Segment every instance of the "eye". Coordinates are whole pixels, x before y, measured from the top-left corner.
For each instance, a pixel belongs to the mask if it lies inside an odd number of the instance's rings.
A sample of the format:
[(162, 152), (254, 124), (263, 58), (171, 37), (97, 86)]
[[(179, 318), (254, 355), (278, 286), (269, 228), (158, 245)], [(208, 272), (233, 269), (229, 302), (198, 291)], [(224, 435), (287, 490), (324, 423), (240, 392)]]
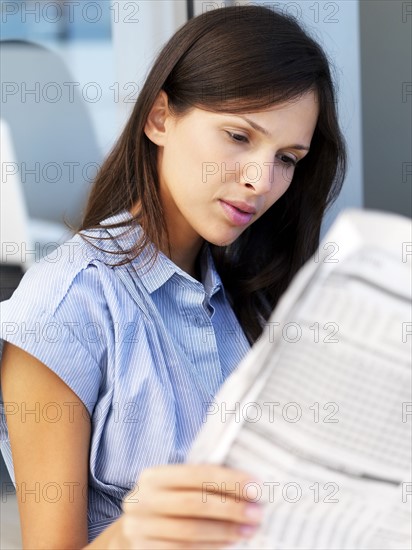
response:
[(296, 166), (297, 162), (298, 162), (295, 158), (287, 156), (288, 155), (280, 155), (279, 158), (283, 164), (289, 165), (292, 166)]
[(249, 141), (247, 137), (243, 135), (234, 133), (227, 131), (227, 133), (230, 137), (232, 141), (239, 143), (248, 143)]

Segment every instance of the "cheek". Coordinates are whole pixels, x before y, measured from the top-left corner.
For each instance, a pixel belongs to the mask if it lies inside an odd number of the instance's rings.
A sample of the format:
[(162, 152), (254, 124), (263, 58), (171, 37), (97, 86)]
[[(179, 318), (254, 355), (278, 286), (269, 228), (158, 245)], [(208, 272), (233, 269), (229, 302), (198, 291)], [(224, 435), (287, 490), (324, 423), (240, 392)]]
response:
[(184, 180), (189, 180), (193, 183), (197, 182), (198, 184), (203, 183), (206, 177), (211, 178), (210, 174), (215, 172), (215, 160), (214, 153), (211, 149), (206, 139), (201, 139), (201, 133), (181, 132), (171, 143), (168, 149), (165, 153), (166, 158), (165, 167), (169, 172), (173, 172), (175, 176)]
[(276, 168), (271, 192), (267, 198), (267, 201), (265, 211), (271, 207), (277, 200), (283, 196), (290, 186), (293, 178), (294, 172), (294, 166), (285, 167), (287, 166), (277, 167)]
[(292, 181), (294, 174), (294, 167), (290, 165), (288, 166), (283, 165), (276, 167), (274, 183), (273, 190), (275, 195), (278, 198), (286, 192), (290, 185)]
[(279, 164), (275, 168), (275, 177), (276, 189), (283, 190), (282, 193), (286, 191), (290, 184), (293, 178), (294, 172), (294, 166), (290, 165)]
[(203, 151), (203, 148), (197, 143), (190, 142), (190, 140), (180, 140), (176, 139), (164, 148), (161, 169), (161, 179), (167, 192), (180, 208), (186, 208), (186, 213), (188, 205), (192, 208), (203, 198), (209, 196), (216, 177), (214, 175), (216, 171), (215, 165), (216, 163), (205, 161), (208, 157)]

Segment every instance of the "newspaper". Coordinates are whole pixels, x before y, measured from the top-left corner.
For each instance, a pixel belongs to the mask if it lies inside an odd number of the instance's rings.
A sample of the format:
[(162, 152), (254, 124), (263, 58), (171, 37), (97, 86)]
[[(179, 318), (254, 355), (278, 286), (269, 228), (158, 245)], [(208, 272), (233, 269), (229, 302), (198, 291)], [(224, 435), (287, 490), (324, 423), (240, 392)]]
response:
[(188, 462), (222, 464), (249, 472), (262, 481), (247, 487), (247, 497), (264, 504), (264, 520), (254, 536), (233, 545), (232, 549), (337, 549), (402, 550), (412, 548), (411, 525), (412, 479), (411, 475), (412, 443), (411, 347), (412, 227), (410, 220), (396, 215), (372, 211), (346, 210), (338, 218), (312, 258), (299, 272), (275, 309), (261, 336), (234, 373), (225, 382), (215, 400), (209, 404), (206, 421), (189, 454)]

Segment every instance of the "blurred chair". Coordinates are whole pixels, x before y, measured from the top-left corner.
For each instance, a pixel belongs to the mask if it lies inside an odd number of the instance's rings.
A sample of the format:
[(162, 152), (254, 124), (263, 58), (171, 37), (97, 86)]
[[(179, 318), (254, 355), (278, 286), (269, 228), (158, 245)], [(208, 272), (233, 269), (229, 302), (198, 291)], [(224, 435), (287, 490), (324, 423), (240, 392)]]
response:
[(0, 42), (0, 59), (2, 86), (2, 101), (1, 116), (8, 124), (15, 150), (17, 165), (29, 218), (62, 223), (64, 218), (74, 224), (79, 222), (92, 179), (100, 162), (101, 158), (90, 115), (79, 83), (75, 82), (59, 55), (45, 47), (26, 41), (6, 40)]
[(29, 218), (26, 202), (23, 191), (13, 145), (8, 124), (0, 118), (0, 160), (1, 164), (0, 201), (0, 301), (8, 298), (17, 286), (24, 272), (45, 253), (49, 253), (70, 236), (69, 230), (62, 224), (45, 220)]
[(34, 241), (30, 235), (29, 221), (26, 204), (17, 170), (17, 164), (13, 146), (8, 125), (3, 119), (0, 119), (0, 154), (1, 162), (0, 215), (0, 229), (1, 251), (0, 262), (21, 266), (24, 271), (33, 262), (29, 261), (27, 266), (23, 266), (20, 253), (21, 243), (25, 243), (26, 247), (32, 250)]
[(21, 253), (23, 245), (28, 249), (33, 250), (33, 240), (30, 235), (29, 222), (25, 201), (21, 187), (21, 183), (17, 174), (15, 157), (7, 123), (0, 118), (0, 149), (1, 171), (0, 204), (0, 242), (1, 246), (0, 255), (0, 301), (9, 298), (21, 279), (24, 271), (32, 264), (31, 260), (24, 264)]

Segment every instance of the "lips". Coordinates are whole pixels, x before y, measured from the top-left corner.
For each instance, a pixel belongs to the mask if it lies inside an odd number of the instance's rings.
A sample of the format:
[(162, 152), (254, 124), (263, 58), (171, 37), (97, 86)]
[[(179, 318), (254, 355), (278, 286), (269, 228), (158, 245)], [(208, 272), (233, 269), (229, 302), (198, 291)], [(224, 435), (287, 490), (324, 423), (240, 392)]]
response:
[(221, 199), (219, 202), (224, 212), (231, 223), (237, 226), (240, 226), (249, 224), (257, 210), (253, 206), (244, 202), (236, 201), (226, 201)]
[(242, 212), (250, 214), (256, 214), (256, 208), (249, 204), (244, 202), (222, 200), (227, 204), (228, 204), (241, 211)]

